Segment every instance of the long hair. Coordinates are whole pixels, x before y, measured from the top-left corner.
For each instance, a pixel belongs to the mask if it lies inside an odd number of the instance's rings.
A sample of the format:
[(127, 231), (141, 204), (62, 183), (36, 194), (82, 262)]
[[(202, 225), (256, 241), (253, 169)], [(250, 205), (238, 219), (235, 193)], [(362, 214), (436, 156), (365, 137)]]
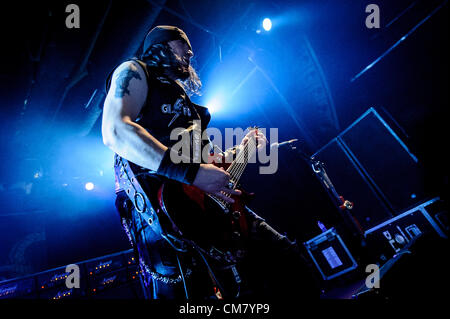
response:
[[(180, 59), (167, 44), (154, 44), (145, 52), (140, 57), (150, 68), (154, 69), (157, 74), (165, 74), (168, 72), (180, 72), (178, 64)], [(189, 96), (196, 95), (201, 95), (200, 88), (201, 90), (202, 85), (201, 81), (194, 67), (190, 64), (188, 68), (189, 76), (184, 80), (176, 80), (183, 88)]]

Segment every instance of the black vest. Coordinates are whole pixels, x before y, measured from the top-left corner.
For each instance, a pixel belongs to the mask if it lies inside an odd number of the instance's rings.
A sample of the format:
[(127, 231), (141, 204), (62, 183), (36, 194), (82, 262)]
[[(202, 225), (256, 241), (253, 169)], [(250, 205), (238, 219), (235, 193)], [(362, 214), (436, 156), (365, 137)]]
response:
[[(149, 133), (163, 144), (169, 147), (174, 145), (179, 140), (170, 140), (171, 131), (176, 128), (186, 129), (186, 133), (190, 133), (190, 139), (192, 142), (192, 133), (194, 120), (200, 120), (201, 126), (201, 134), (206, 129), (211, 117), (207, 108), (193, 103), (182, 87), (176, 82), (160, 74), (156, 74), (155, 69), (147, 66), (142, 60), (132, 59), (142, 67), (146, 76), (148, 87), (148, 91), (146, 100), (135, 122), (145, 128)], [(201, 151), (205, 147), (210, 147), (208, 139), (205, 141), (201, 140)], [(107, 80), (106, 89), (108, 90), (111, 82), (111, 74)], [(191, 143), (191, 156), (194, 148)]]

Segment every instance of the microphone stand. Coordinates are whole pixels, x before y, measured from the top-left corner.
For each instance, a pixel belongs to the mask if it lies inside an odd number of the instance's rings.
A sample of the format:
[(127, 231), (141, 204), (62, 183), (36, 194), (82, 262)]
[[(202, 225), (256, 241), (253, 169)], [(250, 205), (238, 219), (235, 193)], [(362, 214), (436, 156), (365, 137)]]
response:
[(363, 240), (364, 236), (364, 232), (359, 222), (353, 215), (351, 211), (353, 208), (354, 204), (348, 200), (346, 200), (341, 196), (339, 195), (331, 181), (326, 172), (324, 163), (314, 158), (307, 155), (301, 150), (290, 144), (290, 148), (297, 151), (296, 152), (311, 168), (315, 175), (319, 180), (322, 185), (326, 190), (331, 199), (332, 199), (333, 203), (343, 215), (345, 223), (352, 233), (354, 237)]

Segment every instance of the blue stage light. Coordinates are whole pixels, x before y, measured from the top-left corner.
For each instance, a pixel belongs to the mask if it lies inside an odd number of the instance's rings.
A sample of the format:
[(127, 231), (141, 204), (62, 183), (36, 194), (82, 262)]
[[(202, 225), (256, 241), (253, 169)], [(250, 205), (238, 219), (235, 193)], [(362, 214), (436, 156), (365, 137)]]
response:
[(263, 25), (264, 30), (268, 31), (270, 30), (272, 26), (272, 22), (269, 18), (265, 18), (263, 21), (262, 25)]
[(94, 184), (91, 182), (89, 182), (85, 184), (85, 189), (89, 191), (94, 189)]
[(222, 104), (218, 98), (214, 98), (208, 102), (206, 106), (211, 114), (215, 113), (221, 109), (222, 105)]

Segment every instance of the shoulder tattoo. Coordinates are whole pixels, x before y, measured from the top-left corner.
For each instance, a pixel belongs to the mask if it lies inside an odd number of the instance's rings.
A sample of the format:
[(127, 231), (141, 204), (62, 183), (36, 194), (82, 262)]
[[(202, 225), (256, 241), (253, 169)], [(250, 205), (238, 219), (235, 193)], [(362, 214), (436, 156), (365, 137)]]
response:
[(133, 64), (130, 67), (123, 70), (119, 73), (116, 79), (116, 84), (115, 97), (122, 97), (126, 94), (130, 95), (130, 91), (128, 89), (129, 84), (132, 78), (137, 78), (135, 79), (141, 80), (141, 77), (136, 68)]

